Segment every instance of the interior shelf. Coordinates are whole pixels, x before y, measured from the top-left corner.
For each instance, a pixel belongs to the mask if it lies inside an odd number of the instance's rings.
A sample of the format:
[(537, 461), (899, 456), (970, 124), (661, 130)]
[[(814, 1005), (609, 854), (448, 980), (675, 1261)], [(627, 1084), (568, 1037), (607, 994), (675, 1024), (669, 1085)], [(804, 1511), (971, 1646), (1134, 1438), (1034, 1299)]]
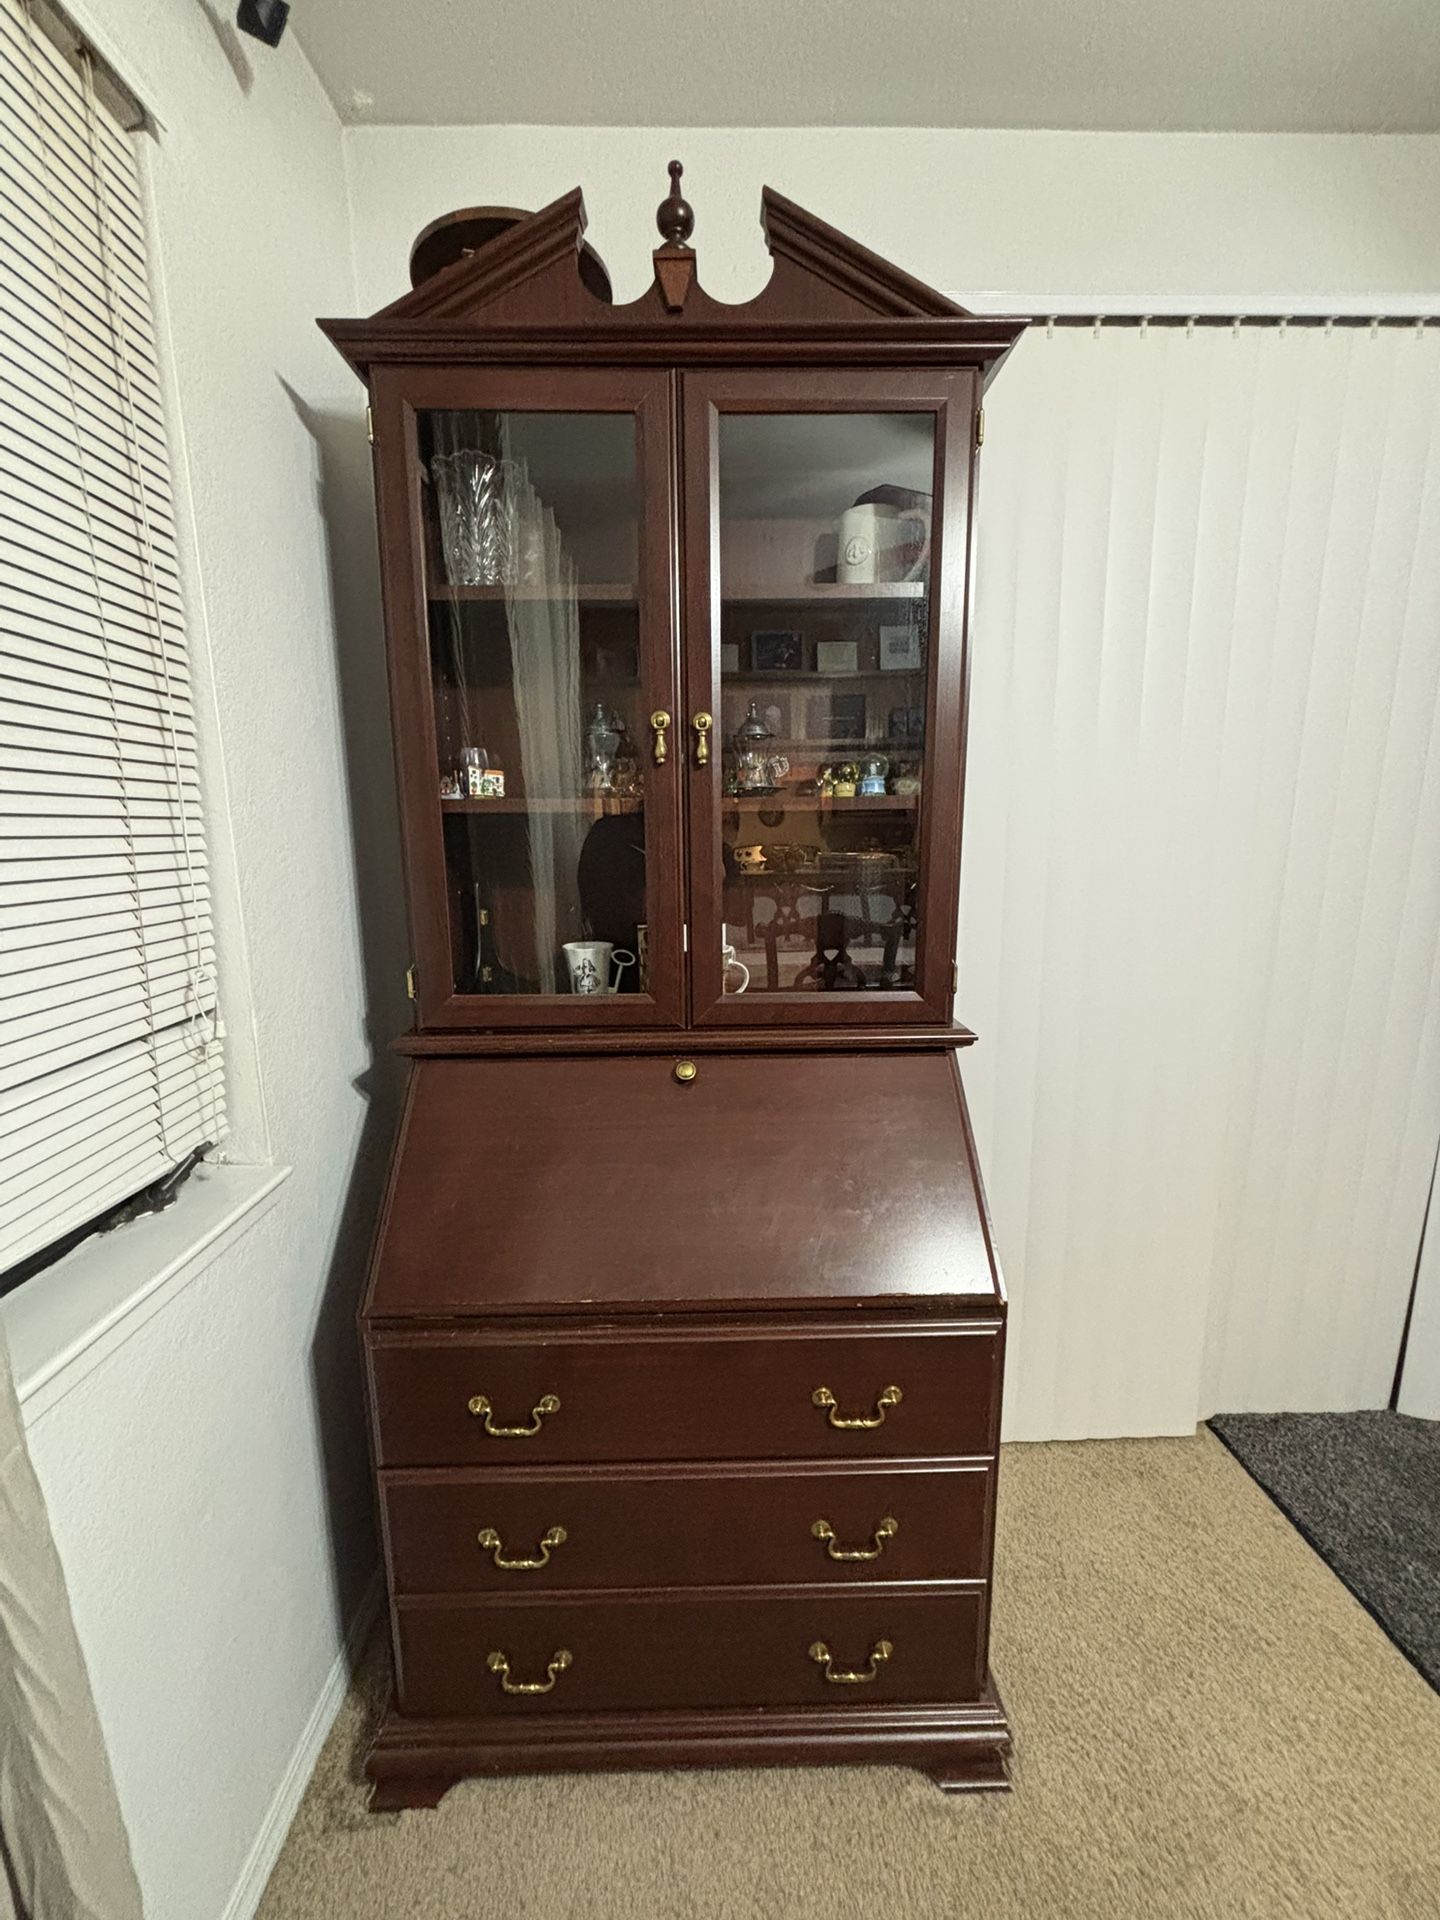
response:
[(777, 604), (822, 601), (870, 601), (923, 600), (928, 590), (927, 580), (892, 582), (789, 582), (766, 585), (760, 583), (726, 584), (722, 594), (722, 604)]
[[(432, 604), (450, 604), (461, 602), (548, 601), (568, 599), (567, 593), (553, 587), (520, 585), (507, 587), (502, 585), (440, 585), (429, 588), (427, 597)], [(585, 583), (578, 586), (575, 597), (580, 604), (637, 605), (637, 595), (634, 583), (617, 583)]]
[(585, 817), (600, 817), (612, 814), (633, 814), (643, 810), (643, 798), (636, 796), (585, 795), (572, 798), (509, 796), (501, 798), (441, 798), (442, 812), (457, 814), (533, 815), (575, 815)]
[(793, 809), (813, 811), (823, 814), (850, 812), (913, 812), (919, 807), (920, 794), (856, 796), (802, 794), (785, 790), (768, 795), (725, 796), (722, 803), (724, 810), (745, 813)]

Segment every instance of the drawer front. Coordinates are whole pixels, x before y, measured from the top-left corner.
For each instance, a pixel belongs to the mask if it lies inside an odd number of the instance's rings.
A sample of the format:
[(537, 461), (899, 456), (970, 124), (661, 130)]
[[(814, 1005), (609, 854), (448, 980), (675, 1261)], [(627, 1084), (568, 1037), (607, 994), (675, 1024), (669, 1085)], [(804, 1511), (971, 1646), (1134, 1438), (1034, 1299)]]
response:
[(381, 1475), (393, 1590), (400, 1594), (454, 1593), (509, 1594), (585, 1588), (807, 1584), (984, 1577), (991, 1469), (977, 1466), (756, 1468), (742, 1476), (674, 1471), (665, 1473), (526, 1470), (494, 1473), (454, 1471)]
[(400, 1603), (396, 1608), (399, 1704), (405, 1715), (439, 1718), (591, 1711), (719, 1707), (780, 1707), (970, 1701), (980, 1697), (983, 1595), (977, 1590), (926, 1594), (897, 1589), (895, 1593), (813, 1591), (776, 1596), (596, 1600), (582, 1596), (518, 1603), (500, 1600), (455, 1604)]
[(968, 1330), (853, 1334), (844, 1330), (754, 1335), (529, 1337), (525, 1339), (376, 1336), (371, 1351), (381, 1466), (443, 1466), (760, 1458), (872, 1459), (992, 1453), (998, 1405), (1000, 1341), (993, 1322)]

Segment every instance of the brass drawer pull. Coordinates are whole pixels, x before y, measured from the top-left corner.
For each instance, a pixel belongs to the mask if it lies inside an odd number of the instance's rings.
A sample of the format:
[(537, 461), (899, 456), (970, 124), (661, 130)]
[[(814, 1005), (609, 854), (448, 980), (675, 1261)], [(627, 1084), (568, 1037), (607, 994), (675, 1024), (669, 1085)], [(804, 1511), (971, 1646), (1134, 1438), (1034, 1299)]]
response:
[(843, 1549), (837, 1546), (835, 1533), (828, 1522), (822, 1518), (816, 1520), (811, 1527), (812, 1536), (825, 1544), (828, 1557), (835, 1562), (867, 1562), (877, 1560), (882, 1553), (886, 1542), (898, 1533), (898, 1521), (888, 1516), (883, 1518), (873, 1532), (873, 1547), (857, 1549)]
[(850, 1671), (833, 1668), (831, 1651), (824, 1642), (814, 1642), (809, 1649), (809, 1657), (824, 1668), (824, 1678), (829, 1684), (856, 1685), (872, 1682), (877, 1676), (879, 1669), (893, 1654), (893, 1645), (889, 1640), (881, 1639), (871, 1647), (866, 1670)]
[(836, 1400), (830, 1389), (824, 1386), (819, 1387), (812, 1393), (812, 1404), (822, 1410), (828, 1410), (829, 1426), (839, 1430), (873, 1429), (883, 1425), (887, 1408), (899, 1405), (904, 1397), (899, 1386), (888, 1385), (877, 1395), (875, 1415), (844, 1416), (838, 1412)]
[(671, 723), (671, 714), (664, 710), (656, 710), (650, 717), (653, 739), (653, 761), (657, 767), (665, 765), (667, 756), (667, 742), (666, 733)]
[(713, 724), (713, 716), (707, 712), (701, 711), (694, 714), (692, 721), (695, 736), (694, 745), (694, 764), (699, 767), (708, 766), (710, 759), (710, 734)]
[(472, 1415), (483, 1418), (485, 1432), (492, 1437), (531, 1437), (540, 1431), (544, 1418), (559, 1411), (561, 1403), (555, 1394), (544, 1394), (531, 1410), (531, 1424), (518, 1426), (498, 1426), (493, 1423), (491, 1402), (485, 1394), (477, 1394), (468, 1401), (468, 1410)]
[(488, 1654), (486, 1664), (489, 1671), (499, 1677), (501, 1689), (506, 1695), (537, 1695), (547, 1693), (553, 1689), (559, 1674), (571, 1665), (573, 1656), (568, 1650), (561, 1648), (553, 1654), (547, 1666), (547, 1677), (544, 1681), (526, 1682), (511, 1681), (508, 1657), (501, 1651), (492, 1651)]
[(495, 1529), (486, 1526), (477, 1536), (478, 1545), (484, 1550), (492, 1553), (495, 1568), (506, 1571), (540, 1569), (548, 1564), (551, 1550), (564, 1543), (567, 1537), (564, 1526), (554, 1526), (546, 1531), (539, 1543), (537, 1557), (528, 1558), (524, 1557), (507, 1559), (503, 1557), (503, 1541)]

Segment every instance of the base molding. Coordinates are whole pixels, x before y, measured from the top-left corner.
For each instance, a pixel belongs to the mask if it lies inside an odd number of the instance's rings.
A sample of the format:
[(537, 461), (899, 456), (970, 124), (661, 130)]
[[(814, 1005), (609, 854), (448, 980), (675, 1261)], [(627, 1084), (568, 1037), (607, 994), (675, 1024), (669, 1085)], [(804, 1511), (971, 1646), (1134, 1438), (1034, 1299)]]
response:
[(1009, 1724), (994, 1681), (989, 1678), (979, 1701), (931, 1706), (562, 1714), (547, 1713), (528, 1722), (512, 1716), (490, 1720), (424, 1720), (405, 1717), (390, 1703), (365, 1761), (373, 1811), (435, 1807), (452, 1785), (474, 1776), (569, 1771), (815, 1765), (891, 1765), (917, 1768), (946, 1792), (1008, 1789)]

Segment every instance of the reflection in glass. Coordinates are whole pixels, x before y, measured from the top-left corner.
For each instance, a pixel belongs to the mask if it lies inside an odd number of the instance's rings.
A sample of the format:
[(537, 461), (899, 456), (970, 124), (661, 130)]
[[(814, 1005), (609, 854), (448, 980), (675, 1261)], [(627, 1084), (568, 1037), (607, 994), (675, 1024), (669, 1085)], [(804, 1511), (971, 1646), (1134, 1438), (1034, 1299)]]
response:
[(455, 991), (589, 997), (644, 990), (639, 959), (647, 917), (637, 584), (638, 514), (632, 416), (436, 411), (420, 417), (426, 536), (426, 567), (437, 752), (436, 780), (444, 821)]
[(934, 438), (932, 414), (722, 415), (719, 432), (722, 824), (726, 992), (856, 992), (915, 987), (918, 862), (925, 773)]

